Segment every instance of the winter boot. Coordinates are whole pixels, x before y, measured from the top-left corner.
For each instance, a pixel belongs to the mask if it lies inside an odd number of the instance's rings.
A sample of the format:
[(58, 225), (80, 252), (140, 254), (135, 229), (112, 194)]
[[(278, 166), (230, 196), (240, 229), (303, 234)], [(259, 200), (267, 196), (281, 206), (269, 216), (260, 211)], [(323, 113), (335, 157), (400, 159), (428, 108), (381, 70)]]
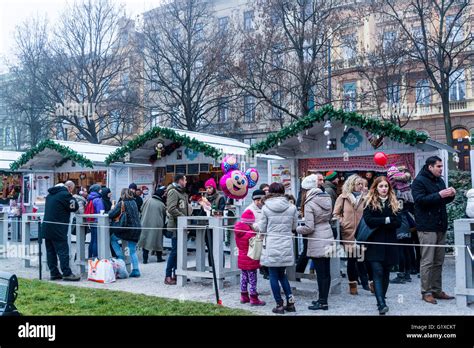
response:
[(141, 275), (138, 269), (133, 269), (129, 275), (130, 278), (135, 277), (140, 277)]
[(283, 307), (286, 312), (296, 312), (295, 304), (295, 300), (293, 296), (294, 295), (290, 295), (287, 301), (287, 305)]
[(241, 292), (241, 296), (240, 303), (243, 304), (251, 302), (251, 300), (250, 300), (248, 292)]
[(390, 281), (391, 284), (405, 284), (404, 273), (397, 273), (397, 277), (391, 280)]
[(358, 291), (357, 288), (358, 284), (357, 281), (350, 281), (349, 284), (349, 291), (351, 295), (358, 295)]
[(319, 301), (312, 301), (312, 305), (307, 308), (310, 310), (328, 310), (328, 304), (326, 303), (322, 303), (322, 302), (318, 300)]
[(143, 249), (143, 264), (147, 264), (148, 262), (149, 250)]
[(409, 282), (413, 281), (411, 279), (410, 273), (409, 272), (405, 272), (404, 274), (404, 278), (405, 282)]
[(250, 305), (253, 306), (264, 306), (266, 303), (258, 298), (258, 294), (251, 294), (250, 297)]
[(157, 261), (158, 263), (165, 262), (166, 260), (162, 258), (163, 254), (163, 252), (161, 251), (157, 251), (156, 253), (157, 257)]
[(272, 312), (276, 314), (284, 314), (285, 312), (285, 310), (283, 304), (283, 300), (279, 300), (277, 303), (276, 307), (272, 309)]

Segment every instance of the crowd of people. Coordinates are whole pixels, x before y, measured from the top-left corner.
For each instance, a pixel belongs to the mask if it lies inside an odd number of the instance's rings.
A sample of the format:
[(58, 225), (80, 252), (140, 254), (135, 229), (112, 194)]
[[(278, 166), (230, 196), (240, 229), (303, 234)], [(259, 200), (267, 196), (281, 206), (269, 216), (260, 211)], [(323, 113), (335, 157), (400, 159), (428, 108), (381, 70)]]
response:
[[(340, 238), (347, 264), (348, 294), (357, 295), (359, 285), (366, 291), (373, 292), (380, 315), (389, 311), (386, 301), (389, 283), (403, 284), (411, 281), (411, 275), (420, 274), (422, 300), (432, 304), (454, 298), (443, 291), (441, 277), (444, 258), (447, 224), (446, 205), (454, 199), (456, 192), (453, 187), (447, 188), (442, 178), (443, 164), (439, 157), (434, 156), (427, 159), (424, 167), (413, 181), (408, 171), (394, 166), (390, 167), (385, 175), (367, 179), (355, 174), (346, 178), (340, 191), (338, 172), (313, 173), (303, 178), (298, 199), (288, 194), (281, 183), (263, 184), (252, 192), (252, 203), (245, 209), (234, 227), (238, 256), (238, 266), (241, 271), (241, 303), (249, 303), (253, 306), (262, 306), (266, 304), (259, 296), (257, 289), (258, 270), (268, 280), (276, 305), (271, 311), (278, 314), (296, 311), (295, 300), (286, 273), (286, 267), (296, 266), (296, 273), (304, 273), (309, 262), (316, 275), (319, 296), (308, 308), (312, 310), (329, 310), (329, 295), (331, 287), (331, 258), (336, 256), (336, 239)], [(127, 242), (132, 266), (130, 277), (140, 277), (138, 247), (143, 251), (143, 263), (148, 263), (150, 254), (156, 255), (158, 262), (167, 262), (164, 283), (176, 286), (177, 248), (176, 230), (178, 217), (193, 215), (192, 201), (199, 204), (198, 215), (222, 215), (232, 202), (220, 192), (214, 179), (207, 180), (200, 195), (190, 191), (186, 176), (177, 173), (171, 185), (157, 187), (153, 195), (144, 201), (134, 183), (123, 189), (117, 204), (113, 199), (109, 188), (92, 184), (88, 192), (83, 188), (76, 190), (72, 181), (50, 188), (46, 201), (43, 229), (51, 278), (78, 281), (80, 277), (73, 274), (69, 266), (68, 227), (71, 212), (83, 214), (108, 214), (111, 221), (117, 222), (125, 215), (126, 226), (111, 228), (111, 249), (113, 256), (125, 259), (120, 242)], [(263, 248), (260, 259), (256, 260), (248, 256), (250, 240), (257, 235), (262, 239)], [(89, 258), (97, 257), (97, 227), (91, 218), (90, 231)], [(357, 242), (357, 233), (362, 221), (370, 231), (370, 237), (365, 242)], [(171, 248), (166, 261), (163, 257), (163, 236), (171, 238)], [(304, 239), (302, 254), (295, 255), (295, 237)], [(207, 249), (212, 250), (212, 238), (206, 238)], [(390, 273), (396, 267), (398, 272), (396, 277), (390, 280)], [(340, 235), (337, 234), (336, 222), (340, 223)]]

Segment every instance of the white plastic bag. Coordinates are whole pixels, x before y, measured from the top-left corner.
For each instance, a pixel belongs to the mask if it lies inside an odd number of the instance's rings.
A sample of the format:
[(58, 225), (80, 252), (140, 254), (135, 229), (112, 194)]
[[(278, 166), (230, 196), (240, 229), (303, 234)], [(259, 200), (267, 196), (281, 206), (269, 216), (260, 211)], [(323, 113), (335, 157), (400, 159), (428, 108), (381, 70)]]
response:
[(127, 272), (125, 261), (124, 261), (121, 259), (111, 258), (110, 260), (112, 263), (116, 279), (125, 279), (129, 277), (128, 270)]
[(115, 273), (113, 267), (112, 262), (107, 259), (100, 260), (96, 258), (95, 260), (88, 260), (88, 280), (106, 284), (107, 283), (111, 283), (116, 281)]

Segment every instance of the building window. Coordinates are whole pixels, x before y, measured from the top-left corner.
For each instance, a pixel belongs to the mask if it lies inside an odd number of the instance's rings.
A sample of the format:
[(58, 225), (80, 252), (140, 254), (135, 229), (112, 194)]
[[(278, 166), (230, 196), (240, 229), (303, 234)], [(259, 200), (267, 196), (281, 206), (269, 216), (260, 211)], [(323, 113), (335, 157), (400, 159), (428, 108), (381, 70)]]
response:
[(390, 105), (394, 105), (399, 104), (400, 100), (400, 84), (397, 82), (391, 82), (387, 84), (387, 103)]
[(354, 82), (347, 82), (343, 84), (343, 110), (346, 111), (355, 111), (356, 109), (356, 83)]
[(347, 35), (342, 38), (342, 58), (346, 60), (351, 60), (355, 58), (356, 56), (356, 45), (357, 41), (355, 35)]
[(385, 31), (383, 34), (383, 40), (382, 45), (383, 43), (383, 49), (388, 50), (386, 49), (390, 49), (394, 45), (396, 37), (396, 33), (393, 31)]
[(228, 98), (222, 97), (223, 98), (219, 98), (218, 115), (218, 121), (219, 123), (223, 123), (228, 121), (229, 112), (228, 105)]
[(245, 11), (244, 14), (244, 30), (247, 31), (253, 30), (253, 24), (254, 12), (252, 11)]
[(246, 138), (242, 141), (246, 144), (251, 146), (252, 145), (256, 143), (256, 138)]
[(453, 101), (461, 101), (465, 100), (465, 80), (464, 69), (462, 69), (455, 71), (450, 77), (450, 100)]
[(254, 122), (255, 120), (255, 100), (253, 96), (248, 95), (244, 97), (244, 122)]
[(282, 110), (275, 106), (282, 106), (282, 92), (279, 90), (277, 91), (272, 92), (272, 105), (273, 103), (272, 110), (272, 118), (275, 119), (281, 119), (282, 115)]
[(459, 18), (456, 22), (456, 16), (447, 16), (446, 19), (446, 34), (447, 32), (449, 42), (458, 42), (463, 40), (464, 38), (464, 34), (463, 29), (459, 24), (459, 22), (463, 20)]
[(429, 81), (425, 79), (416, 82), (416, 90), (415, 88), (416, 96), (416, 104), (419, 105), (426, 105), (430, 104), (431, 100), (431, 95), (430, 90)]
[(227, 32), (229, 24), (229, 17), (227, 16), (225, 17), (220, 17), (218, 20), (218, 29), (220, 33), (224, 33)]
[(417, 26), (415, 27), (414, 27), (412, 32), (413, 38), (416, 43), (421, 50), (424, 50), (424, 40), (423, 36), (422, 27), (421, 26)]

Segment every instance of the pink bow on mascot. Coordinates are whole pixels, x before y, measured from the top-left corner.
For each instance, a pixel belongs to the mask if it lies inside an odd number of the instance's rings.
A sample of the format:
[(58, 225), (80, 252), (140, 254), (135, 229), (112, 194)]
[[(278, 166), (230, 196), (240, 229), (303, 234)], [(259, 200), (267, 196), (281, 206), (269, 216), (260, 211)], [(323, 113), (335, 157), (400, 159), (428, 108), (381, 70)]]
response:
[(221, 163), (221, 168), (224, 173), (219, 182), (222, 190), (225, 196), (235, 199), (242, 199), (248, 194), (248, 189), (256, 186), (259, 176), (258, 171), (253, 168), (249, 168), (245, 173), (239, 170), (237, 159), (233, 156), (226, 156)]

